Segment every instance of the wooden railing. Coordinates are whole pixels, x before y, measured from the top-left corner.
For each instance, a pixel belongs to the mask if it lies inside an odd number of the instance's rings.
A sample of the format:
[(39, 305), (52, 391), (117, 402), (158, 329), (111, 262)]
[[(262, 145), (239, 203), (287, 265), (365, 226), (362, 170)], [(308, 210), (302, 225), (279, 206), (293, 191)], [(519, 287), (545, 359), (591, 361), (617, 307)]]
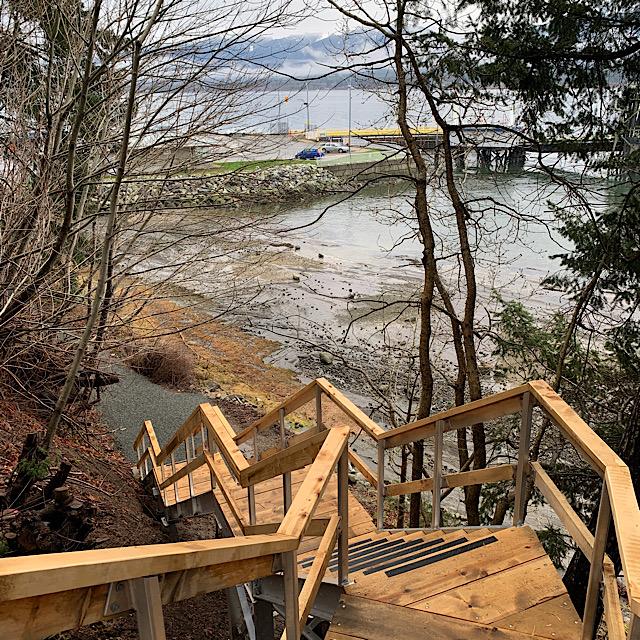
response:
[[(433, 508), (432, 527), (440, 527), (440, 489), (501, 481), (516, 481), (513, 525), (519, 526), (524, 523), (527, 480), (531, 477), (572, 538), (591, 563), (586, 602), (583, 616), (582, 639), (589, 640), (593, 637), (599, 591), (602, 586), (609, 639), (640, 640), (640, 513), (628, 467), (608, 446), (544, 381), (534, 381), (515, 388), (388, 431), (378, 437), (378, 524), (384, 523), (384, 497), (432, 491)], [(603, 480), (596, 532), (592, 535), (540, 464), (529, 459), (533, 409), (536, 404), (581, 456)], [(517, 413), (522, 413), (517, 465), (508, 464), (447, 475), (442, 472), (443, 433)], [(385, 485), (385, 454), (388, 449), (428, 438), (435, 438), (433, 478), (394, 484)], [(613, 562), (604, 554), (612, 517), (632, 615), (626, 633), (621, 612)]]
[[(322, 415), (322, 399), (327, 398), (370, 437), (379, 452), (376, 472), (351, 449), (347, 448), (348, 459), (378, 493), (378, 528), (383, 529), (385, 498), (428, 491), (432, 494), (432, 528), (443, 528), (440, 521), (440, 490), (505, 481), (515, 482), (515, 501), (513, 523), (504, 526), (520, 525), (524, 523), (527, 482), (532, 478), (577, 545), (591, 561), (588, 596), (583, 616), (583, 639), (591, 638), (601, 586), (610, 637), (640, 640), (640, 516), (628, 469), (620, 459), (545, 382), (535, 381), (385, 432), (326, 380), (319, 379), (312, 382), (240, 433), (233, 435), (229, 427), (222, 432), (220, 425), (209, 427), (226, 437), (216, 439), (226, 463), (233, 470), (240, 485), (248, 489), (250, 525), (244, 524), (243, 530), (247, 533), (255, 523), (255, 501), (253, 497), (253, 484), (282, 474), (285, 510), (291, 506), (290, 472), (312, 461), (327, 438)], [(591, 534), (540, 464), (529, 460), (533, 407), (537, 405), (585, 460), (603, 479), (599, 521), (595, 536)], [(486, 468), (447, 474), (443, 470), (442, 457), (444, 433), (517, 413), (522, 414), (517, 464), (502, 464)], [(388, 485), (385, 480), (385, 456), (388, 449), (434, 437), (434, 472), (431, 478)], [(630, 626), (626, 635), (618, 600), (613, 563), (605, 556), (604, 544), (612, 515), (632, 612)], [(285, 417), (315, 399), (316, 425), (286, 442)], [(281, 444), (265, 452), (259, 452), (257, 435), (273, 425), (280, 426)], [(236, 447), (253, 439), (253, 458), (247, 462)], [(163, 459), (164, 450), (154, 458)], [(154, 440), (149, 434), (150, 450)]]
[[(325, 380), (315, 381), (236, 436), (216, 406), (200, 405), (161, 450), (150, 421), (145, 423), (135, 443), (141, 475), (150, 477), (165, 497), (173, 490), (178, 501), (177, 483), (188, 477), (189, 497), (195, 495), (194, 472), (204, 466), (210, 474), (212, 488), (218, 487), (244, 536), (228, 539), (82, 552), (0, 560), (0, 636), (37, 640), (49, 635), (136, 610), (143, 639), (164, 640), (161, 605), (282, 571), (285, 585), (286, 638), (298, 639), (336, 543), (338, 548), (339, 582), (347, 583), (348, 507), (348, 459), (378, 491), (378, 526), (383, 527), (385, 497), (431, 490), (433, 502), (433, 527), (440, 527), (440, 490), (499, 481), (516, 481), (514, 525), (524, 524), (526, 485), (531, 477), (591, 565), (582, 634), (584, 640), (592, 637), (600, 585), (602, 589), (608, 632), (612, 640), (640, 640), (640, 513), (627, 466), (546, 383), (538, 381), (385, 432)], [(596, 535), (589, 531), (541, 465), (529, 459), (533, 406), (537, 404), (603, 480)], [(443, 473), (442, 456), (444, 433), (515, 413), (522, 413), (518, 463), (449, 474)], [(390, 448), (431, 437), (435, 439), (433, 477), (399, 484), (385, 484), (385, 454)], [(284, 477), (307, 465), (309, 470), (294, 498), (284, 482), (285, 513), (281, 522), (255, 523), (254, 485), (279, 475)], [(378, 454), (377, 474), (348, 447), (349, 426), (323, 428), (322, 401), (326, 396), (376, 443)], [(614, 566), (604, 553), (612, 517), (632, 613), (626, 636), (619, 605)], [(284, 436), (285, 415), (316, 399), (316, 426), (288, 442)], [(302, 592), (298, 593), (297, 549), (306, 534), (322, 538)], [(337, 465), (338, 509), (331, 517), (314, 518), (315, 511)], [(259, 454), (256, 435), (274, 424), (280, 424), (282, 439), (279, 449)], [(249, 500), (249, 523), (234, 499), (231, 481), (247, 489)], [(254, 458), (249, 462), (237, 446), (254, 438)]]
[[(193, 497), (192, 475), (196, 469), (206, 464), (211, 472), (212, 489), (217, 484), (235, 519), (245, 536), (265, 535), (269, 533), (298, 541), (296, 548), (306, 535), (322, 536), (321, 542), (302, 591), (299, 595), (296, 551), (282, 553), (285, 595), (285, 636), (297, 639), (311, 609), (336, 543), (338, 547), (338, 565), (339, 583), (348, 583), (348, 461), (347, 454), (349, 426), (341, 426), (328, 429), (316, 428), (291, 444), (262, 458), (256, 454), (250, 465), (235, 443), (242, 442), (241, 433), (236, 436), (218, 409), (201, 403), (163, 449), (159, 451), (151, 423), (146, 422), (134, 445), (138, 455), (138, 467), (147, 475), (152, 472), (160, 490), (165, 491), (173, 485), (178, 502), (176, 483), (188, 475), (190, 492)], [(284, 488), (285, 513), (281, 523), (256, 523), (254, 485), (277, 476), (289, 477), (289, 488)], [(331, 518), (314, 520), (313, 516), (337, 464), (338, 471), (338, 513)], [(250, 522), (246, 521), (234, 498), (221, 467), (225, 464), (237, 482), (248, 490)], [(291, 498), (290, 472), (308, 466), (309, 470), (294, 499)], [(186, 464), (177, 470), (175, 453), (184, 446)], [(345, 398), (342, 404), (357, 415), (360, 410), (353, 409)], [(171, 460), (171, 475), (166, 475), (165, 462)], [(148, 440), (147, 451), (141, 449)], [(278, 416), (284, 409), (277, 408)]]
[(0, 637), (4, 639), (37, 640), (71, 629), (136, 611), (141, 640), (165, 640), (161, 606), (174, 602), (274, 574), (281, 556), (294, 553), (299, 543), (296, 537), (275, 533), (248, 537), (84, 551), (2, 559), (0, 563)]

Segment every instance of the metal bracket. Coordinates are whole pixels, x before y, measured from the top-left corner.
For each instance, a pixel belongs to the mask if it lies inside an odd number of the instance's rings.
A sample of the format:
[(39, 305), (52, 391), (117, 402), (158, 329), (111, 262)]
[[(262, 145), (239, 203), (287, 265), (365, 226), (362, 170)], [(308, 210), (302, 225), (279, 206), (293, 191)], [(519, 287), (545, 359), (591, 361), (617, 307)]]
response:
[(282, 554), (278, 553), (274, 554), (274, 558), (272, 567), (272, 571), (275, 573), (282, 572), (284, 569)]
[(106, 617), (116, 614), (121, 614), (127, 611), (134, 609), (129, 587), (127, 580), (110, 583), (104, 609), (103, 615)]

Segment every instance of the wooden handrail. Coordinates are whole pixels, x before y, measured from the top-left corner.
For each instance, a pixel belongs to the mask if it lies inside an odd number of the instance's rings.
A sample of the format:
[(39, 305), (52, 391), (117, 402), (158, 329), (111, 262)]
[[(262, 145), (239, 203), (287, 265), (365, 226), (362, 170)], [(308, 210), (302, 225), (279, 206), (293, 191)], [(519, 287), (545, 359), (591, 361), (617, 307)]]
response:
[[(377, 437), (382, 450), (435, 436), (436, 422), (442, 421), (446, 432), (519, 412), (524, 394), (530, 392), (541, 409), (590, 466), (605, 480), (629, 597), (631, 612), (640, 618), (640, 511), (628, 468), (615, 453), (546, 382), (539, 380), (449, 410), (386, 432)], [(593, 547), (593, 537), (573, 511), (539, 464), (532, 463), (534, 477), (544, 494), (582, 550), (589, 555)], [(391, 495), (433, 489), (433, 480), (427, 479), (385, 487), (383, 495)], [(448, 475), (450, 487), (452, 477), (460, 476), (461, 485), (466, 485), (473, 472)], [(607, 567), (609, 561), (605, 558), (603, 566)], [(633, 624), (640, 625), (636, 618)]]
[(377, 478), (374, 472), (361, 457), (350, 448), (348, 448), (348, 459), (354, 466), (372, 486), (373, 488), (377, 490), (378, 486)]
[[(326, 571), (331, 559), (333, 550), (335, 547), (339, 532), (340, 516), (337, 514), (331, 517), (316, 553), (315, 557), (307, 575), (302, 589), (299, 596), (299, 616), (300, 628), (304, 627), (312, 608)], [(287, 634), (283, 633), (280, 640), (285, 640)]]
[(350, 430), (348, 425), (331, 428), (326, 439), (297, 493), (278, 530), (279, 533), (299, 539), (303, 537), (311, 519), (328, 483), (334, 467), (348, 444), (348, 439)]
[[(217, 408), (201, 405), (174, 436), (166, 448), (160, 451), (146, 426), (137, 440), (138, 446), (146, 433), (149, 437), (150, 446), (143, 456), (150, 458), (157, 479), (157, 459), (163, 459), (203, 422), (227, 464), (242, 486), (249, 487), (256, 483), (312, 463), (312, 467), (278, 529), (278, 533), (302, 539), (336, 463), (347, 445), (349, 429), (346, 425), (306, 436), (290, 447), (249, 464), (236, 446), (281, 420), (282, 411), (286, 414), (324, 394), (375, 441), (379, 443), (378, 452), (436, 435), (436, 422), (441, 426), (441, 432), (451, 431), (522, 411), (523, 397), (532, 398), (558, 429), (605, 481), (628, 591), (631, 610), (635, 617), (640, 615), (640, 514), (628, 467), (544, 381), (535, 381), (385, 432), (329, 383), (321, 378), (309, 384), (235, 437)], [(538, 462), (529, 465), (525, 455), (521, 475), (529, 473), (582, 551), (594, 560), (594, 568), (604, 567), (605, 598), (609, 598), (608, 607), (613, 603), (610, 560), (605, 557), (602, 566), (595, 559), (599, 552), (594, 552), (594, 538)], [(441, 487), (456, 487), (513, 479), (515, 465), (505, 465), (442, 476)], [(425, 479), (380, 487), (383, 497), (433, 490), (434, 479)], [(221, 465), (206, 450), (200, 457), (160, 484), (163, 489), (202, 464), (202, 456), (216, 478), (216, 464)], [(375, 488), (380, 484), (373, 471), (355, 452), (348, 450), (349, 459)], [(243, 532), (249, 529), (229, 490), (220, 481), (220, 488)], [(619, 629), (619, 617), (610, 611), (611, 625)]]
[(242, 472), (248, 468), (249, 464), (231, 436), (222, 418), (218, 407), (212, 407), (210, 404), (206, 403), (199, 406), (202, 421), (210, 434), (215, 441), (222, 455), (237, 479), (240, 479)]
[(445, 431), (451, 431), (515, 413), (521, 410), (521, 398), (528, 389), (528, 385), (521, 386), (463, 405), (448, 410), (385, 432), (378, 437), (384, 444), (385, 448), (394, 447), (435, 436), (435, 423), (441, 420), (445, 422)]
[(158, 485), (158, 489), (162, 490), (174, 484), (200, 467), (206, 464), (206, 458), (204, 454), (201, 454), (195, 458), (173, 474), (167, 478)]
[(527, 383), (529, 388), (545, 413), (566, 438), (572, 443), (581, 455), (602, 478), (607, 467), (625, 466), (623, 462), (615, 453), (582, 419), (546, 382), (540, 380)]
[(197, 430), (201, 421), (200, 410), (201, 404), (191, 414), (183, 424), (176, 432), (165, 446), (156, 456), (158, 463), (161, 464), (185, 441), (187, 437)]
[(150, 444), (157, 458), (161, 451), (158, 442), (155, 432), (152, 425), (151, 421), (147, 420), (144, 423), (135, 441), (133, 446), (134, 450), (137, 450), (145, 435), (149, 438)]
[(244, 469), (241, 473), (239, 479), (241, 486), (246, 487), (265, 481), (276, 476), (302, 468), (313, 463), (329, 432), (325, 430), (301, 441)]
[(259, 433), (279, 422), (280, 412), (283, 408), (286, 415), (297, 409), (305, 404), (315, 398), (315, 388), (318, 381), (314, 380), (298, 391), (265, 415), (243, 430), (234, 437), (236, 444), (241, 444), (249, 440), (253, 437), (254, 429)]
[(369, 436), (376, 440), (386, 432), (353, 403), (324, 378), (319, 378), (315, 382), (331, 400), (337, 406), (350, 418), (359, 426), (367, 432)]
[(237, 503), (224, 478), (223, 472), (226, 468), (220, 454), (211, 455), (210, 451), (205, 451), (204, 454), (207, 466), (215, 478), (218, 486), (224, 497), (226, 502), (229, 507), (236, 522), (242, 531), (244, 532), (247, 525), (245, 518), (243, 517), (242, 510)]
[(295, 550), (300, 542), (296, 537), (280, 533), (250, 537), (220, 539), (79, 551), (2, 559), (0, 563), (0, 601), (14, 600), (152, 575), (210, 566)]
[[(502, 465), (469, 471), (445, 475), (441, 475), (441, 488), (461, 487), (494, 482), (510, 480), (514, 480), (515, 474), (516, 466), (511, 464)], [(385, 496), (390, 496), (403, 495), (428, 491), (433, 491), (434, 483), (433, 478), (425, 478), (425, 479), (387, 485), (385, 487)]]

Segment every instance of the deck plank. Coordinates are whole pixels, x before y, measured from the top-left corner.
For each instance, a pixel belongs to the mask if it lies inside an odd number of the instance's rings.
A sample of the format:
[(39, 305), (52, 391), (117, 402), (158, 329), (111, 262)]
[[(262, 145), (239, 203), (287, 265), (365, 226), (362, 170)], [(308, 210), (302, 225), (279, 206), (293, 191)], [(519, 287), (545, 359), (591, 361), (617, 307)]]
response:
[[(360, 576), (356, 579), (357, 589), (363, 597), (402, 605), (406, 605), (449, 590), (539, 557), (546, 555), (534, 532), (528, 527), (506, 529), (499, 533), (496, 542), (469, 551), (464, 554), (441, 560), (428, 566), (426, 571), (424, 567), (416, 569), (385, 579), (387, 573), (381, 572)], [(481, 540), (487, 534), (482, 531), (466, 535), (469, 542)], [(350, 585), (350, 592), (354, 591), (354, 585)]]
[(550, 559), (544, 556), (480, 579), (432, 597), (412, 603), (410, 607), (462, 619), (472, 621), (477, 620), (485, 624), (507, 617), (561, 595), (568, 599), (566, 589)]
[(341, 640), (339, 634), (369, 640), (388, 640), (392, 638), (429, 638), (429, 640), (501, 640), (530, 640), (534, 636), (517, 631), (465, 621), (396, 605), (353, 596), (343, 595), (340, 601), (326, 638), (336, 640)]
[(581, 640), (581, 621), (567, 594), (558, 597), (492, 623), (497, 627), (516, 630), (526, 634), (534, 634), (538, 637), (565, 640)]

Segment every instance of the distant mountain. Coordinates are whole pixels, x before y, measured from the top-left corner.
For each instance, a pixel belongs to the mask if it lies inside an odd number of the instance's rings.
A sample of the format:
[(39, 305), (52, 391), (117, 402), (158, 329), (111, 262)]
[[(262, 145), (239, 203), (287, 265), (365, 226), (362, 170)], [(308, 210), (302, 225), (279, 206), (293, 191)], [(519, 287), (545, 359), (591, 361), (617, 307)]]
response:
[[(198, 58), (205, 58), (213, 51), (218, 51), (216, 58), (229, 61), (234, 67), (259, 68), (272, 72), (276, 76), (280, 75), (280, 82), (286, 82), (286, 76), (292, 76), (301, 81), (323, 75), (346, 63), (349, 55), (357, 55), (370, 60), (378, 58), (384, 55), (377, 51), (378, 44), (368, 35), (358, 33), (345, 36), (340, 35), (320, 36), (316, 34), (306, 34), (277, 38), (267, 38), (221, 46), (222, 43), (212, 40), (190, 53)], [(312, 81), (309, 86), (316, 85), (327, 86), (327, 82), (332, 86), (349, 76), (348, 72), (340, 72), (339, 76), (325, 81)]]

